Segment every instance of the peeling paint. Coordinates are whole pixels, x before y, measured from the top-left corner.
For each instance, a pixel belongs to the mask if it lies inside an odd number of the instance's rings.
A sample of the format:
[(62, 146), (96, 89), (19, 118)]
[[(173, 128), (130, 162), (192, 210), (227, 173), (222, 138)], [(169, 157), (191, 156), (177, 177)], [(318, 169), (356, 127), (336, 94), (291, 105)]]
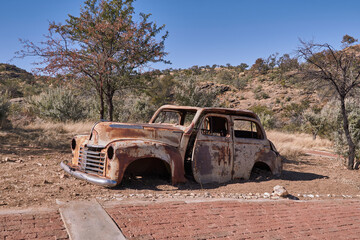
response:
[[(274, 174), (280, 174), (282, 166), (279, 154), (273, 149), (257, 116), (252, 111), (221, 108), (204, 108), (166, 105), (158, 109), (148, 124), (136, 124), (109, 122), (100, 122), (95, 124), (89, 135), (74, 136), (76, 146), (72, 148), (73, 156), (71, 164), (72, 169), (86, 173), (95, 177), (103, 178), (115, 181), (120, 184), (129, 165), (138, 161), (145, 163), (155, 160), (162, 162), (170, 169), (172, 183), (176, 184), (185, 181), (184, 161), (186, 152), (190, 153), (192, 169), (195, 180), (200, 183), (217, 182), (221, 183), (240, 178), (248, 179), (255, 162), (261, 162), (266, 163)], [(251, 122), (255, 125), (258, 132), (248, 136), (257, 136), (257, 139), (251, 138), (242, 138), (235, 134), (234, 122), (239, 119)], [(188, 125), (174, 124), (163, 122), (155, 123), (157, 116), (164, 111), (177, 112), (180, 119), (173, 122), (183, 123), (187, 113), (191, 113), (194, 118)], [(114, 153), (114, 157), (108, 159), (107, 152), (111, 145), (110, 154)], [(190, 135), (197, 138), (189, 144)], [(141, 165), (135, 167), (141, 168)]]

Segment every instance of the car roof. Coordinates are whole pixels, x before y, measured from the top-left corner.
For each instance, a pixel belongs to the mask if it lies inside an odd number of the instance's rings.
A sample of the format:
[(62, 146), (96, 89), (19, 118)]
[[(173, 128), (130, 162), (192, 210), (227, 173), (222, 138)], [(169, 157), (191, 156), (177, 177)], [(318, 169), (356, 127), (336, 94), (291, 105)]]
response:
[(160, 109), (165, 109), (184, 110), (201, 111), (204, 113), (217, 113), (230, 115), (243, 116), (256, 119), (259, 120), (258, 116), (253, 112), (249, 110), (237, 109), (231, 108), (211, 107), (200, 107), (186, 106), (168, 105), (164, 105), (159, 108)]

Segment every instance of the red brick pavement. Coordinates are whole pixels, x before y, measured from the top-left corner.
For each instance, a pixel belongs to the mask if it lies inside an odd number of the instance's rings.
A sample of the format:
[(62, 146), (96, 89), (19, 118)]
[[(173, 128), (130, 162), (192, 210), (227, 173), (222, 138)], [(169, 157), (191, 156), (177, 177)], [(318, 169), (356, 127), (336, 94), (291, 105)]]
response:
[(257, 202), (231, 201), (196, 202), (189, 203), (178, 202), (147, 203), (134, 205), (122, 204), (106, 207), (107, 212), (111, 215), (127, 238), (132, 239), (301, 239), (360, 239), (360, 200), (333, 200), (331, 201), (261, 201)]
[[(224, 201), (193, 202), (187, 202), (128, 203), (114, 202), (110, 205), (105, 206), (105, 209), (116, 222), (126, 237), (130, 239), (297, 239), (360, 239), (360, 200), (293, 201), (289, 200), (269, 201)], [(58, 210), (54, 209), (44, 212), (0, 212), (0, 240), (17, 239), (69, 239)]]
[(12, 239), (16, 240), (25, 239), (34, 239), (38, 240), (53, 239), (51, 240), (58, 239), (69, 239), (67, 232), (58, 211), (54, 210), (53, 211), (39, 212), (31, 211), (33, 212), (19, 212), (0, 214), (0, 240), (7, 240)]

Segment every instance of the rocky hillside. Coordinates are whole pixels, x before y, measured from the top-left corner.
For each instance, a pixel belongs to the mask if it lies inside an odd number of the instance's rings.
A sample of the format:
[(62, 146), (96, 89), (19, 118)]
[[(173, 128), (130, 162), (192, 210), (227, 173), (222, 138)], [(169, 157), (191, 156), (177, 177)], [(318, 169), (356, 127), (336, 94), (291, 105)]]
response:
[(47, 84), (44, 80), (44, 77), (35, 76), (31, 73), (27, 72), (27, 71), (17, 67), (18, 66), (8, 64), (0, 63), (0, 92), (3, 94), (7, 94), (9, 98), (17, 98), (29, 96), (40, 93), (42, 91), (42, 87)]
[(30, 73), (29, 73), (25, 70), (19, 68), (14, 65), (0, 63), (0, 82), (3, 82), (12, 79), (19, 79), (25, 82), (26, 82), (30, 83), (34, 81), (34, 76)]
[[(267, 127), (282, 128), (290, 122), (301, 126), (301, 113), (305, 110), (324, 105), (315, 91), (308, 91), (297, 83), (297, 70), (283, 71), (279, 68), (275, 68), (262, 72), (223, 66), (221, 67), (193, 68), (182, 70), (164, 70), (149, 83), (150, 91), (139, 92), (134, 89), (128, 91), (125, 102), (119, 95), (114, 98), (117, 113), (119, 117), (114, 117), (119, 121), (146, 121), (159, 106), (165, 104), (193, 105), (208, 106), (214, 104), (218, 106), (254, 110), (262, 120), (267, 121)], [(20, 98), (40, 94), (50, 88), (56, 88), (61, 82), (65, 89), (74, 89), (70, 82), (52, 78), (50, 80), (43, 77), (35, 76), (13, 65), (0, 64), (0, 86), (3, 93), (7, 93), (10, 98)], [(94, 115), (87, 118), (92, 119), (97, 117), (96, 106), (96, 100), (92, 99), (88, 89), (76, 88), (75, 92), (80, 101), (85, 101), (85, 105)], [(205, 98), (212, 98), (216, 96), (217, 101), (201, 101)], [(124, 118), (126, 114), (130, 116), (139, 116), (135, 119)], [(213, 92), (217, 95), (201, 94), (205, 92)], [(187, 97), (192, 101), (186, 101)]]

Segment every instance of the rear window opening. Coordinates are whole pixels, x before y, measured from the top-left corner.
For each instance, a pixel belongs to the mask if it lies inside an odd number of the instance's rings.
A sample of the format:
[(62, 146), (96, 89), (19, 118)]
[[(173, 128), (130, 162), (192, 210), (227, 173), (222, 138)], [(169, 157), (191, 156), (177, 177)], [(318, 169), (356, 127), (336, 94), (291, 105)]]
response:
[(218, 136), (222, 137), (226, 137), (228, 133), (228, 126), (227, 119), (222, 117), (213, 116), (210, 116), (206, 117), (203, 124), (203, 128), (201, 130), (203, 135)]
[(247, 120), (240, 120), (236, 119), (235, 121), (234, 119), (234, 136), (237, 138), (242, 138), (259, 139), (263, 139), (264, 137), (260, 128), (255, 122)]

